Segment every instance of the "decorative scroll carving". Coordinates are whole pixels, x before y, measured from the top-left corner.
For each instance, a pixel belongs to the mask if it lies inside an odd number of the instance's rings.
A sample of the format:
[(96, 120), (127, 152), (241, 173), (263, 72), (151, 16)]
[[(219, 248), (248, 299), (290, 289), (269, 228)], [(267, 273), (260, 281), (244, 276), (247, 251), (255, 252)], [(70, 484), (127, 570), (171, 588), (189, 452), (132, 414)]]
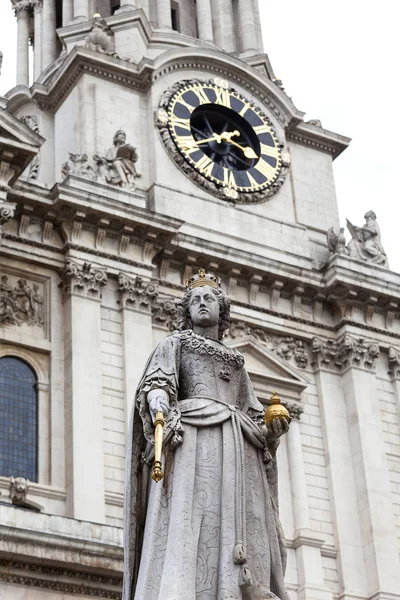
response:
[[(5, 222), (14, 217), (15, 210), (16, 208), (16, 204), (3, 201), (0, 198), (0, 243), (1, 245), (3, 229), (2, 227)], [(1, 182), (0, 185), (1, 187)]]
[(163, 298), (159, 298), (153, 305), (152, 311), (153, 323), (158, 326), (163, 327), (171, 331), (176, 330), (178, 326), (177, 323), (177, 308), (175, 299), (171, 297), (167, 297)]
[(6, 201), (8, 192), (10, 188), (9, 183), (14, 175), (15, 171), (10, 165), (14, 157), (13, 152), (3, 151), (2, 154), (2, 158), (0, 161), (0, 206)]
[(61, 275), (62, 280), (59, 285), (65, 295), (74, 294), (84, 295), (96, 299), (101, 299), (101, 293), (102, 287), (106, 285), (108, 280), (106, 271), (99, 269), (93, 268), (90, 263), (84, 262), (82, 266), (69, 259), (68, 259)]
[(361, 337), (356, 337), (346, 334), (338, 341), (314, 337), (312, 343), (312, 351), (315, 358), (315, 362), (323, 366), (341, 369), (349, 365), (362, 367), (372, 369), (375, 364), (375, 360), (379, 355), (379, 344)]
[(10, 477), (10, 497), (12, 504), (24, 508), (40, 512), (43, 508), (42, 506), (32, 501), (27, 498), (29, 487), (30, 481), (22, 477)]
[(134, 279), (129, 278), (124, 274), (120, 272), (118, 279), (119, 286), (118, 289), (120, 297), (119, 302), (122, 307), (137, 309), (147, 312), (151, 312), (153, 304), (157, 300), (159, 292), (158, 286), (156, 282), (143, 280), (142, 278), (138, 276)]
[[(249, 193), (238, 193), (235, 189), (226, 187), (220, 186), (208, 180), (193, 168), (185, 159), (178, 149), (171, 137), (168, 126), (168, 108), (173, 95), (184, 85), (192, 85), (206, 82), (194, 79), (181, 81), (168, 88), (160, 97), (158, 108), (154, 114), (154, 121), (159, 130), (163, 143), (171, 157), (185, 175), (199, 186), (218, 197), (226, 201), (230, 201), (236, 203), (253, 203), (264, 202), (276, 194), (283, 185), (290, 163), (290, 156), (286, 153), (283, 154), (282, 168), (278, 178), (271, 186), (270, 188), (261, 192)], [(250, 103), (253, 108), (258, 111), (258, 107)], [(279, 146), (283, 149), (283, 143)]]
[(251, 326), (242, 321), (232, 321), (228, 331), (227, 336), (233, 339), (247, 336), (251, 336), (257, 341), (265, 345), (269, 350), (273, 352), (278, 356), (287, 360), (293, 359), (299, 368), (305, 369), (308, 364), (308, 353), (305, 344), (302, 340), (289, 336), (272, 336), (263, 329)]
[(388, 262), (387, 257), (382, 245), (381, 240), (380, 229), (376, 219), (376, 214), (370, 210), (364, 215), (365, 223), (362, 227), (355, 226), (347, 219), (347, 227), (352, 237), (347, 247), (343, 227), (337, 235), (332, 226), (327, 233), (327, 242), (329, 250), (333, 254), (343, 254), (355, 259), (377, 264), (388, 267)]
[(39, 288), (39, 284), (34, 283), (29, 285), (26, 279), (22, 278), (17, 280), (17, 285), (13, 285), (9, 283), (9, 277), (6, 275), (2, 275), (0, 281), (0, 324), (21, 325), (23, 324), (43, 326), (44, 322), (43, 315), (43, 306), (44, 300)]
[[(38, 177), (40, 162), (39, 164), (40, 158), (39, 159), (40, 150), (35, 156), (29, 166), (28, 180), (32, 181), (38, 179)], [(35, 115), (28, 115), (21, 117), (20, 121), (26, 125), (35, 132), (39, 134), (39, 129), (38, 120)]]

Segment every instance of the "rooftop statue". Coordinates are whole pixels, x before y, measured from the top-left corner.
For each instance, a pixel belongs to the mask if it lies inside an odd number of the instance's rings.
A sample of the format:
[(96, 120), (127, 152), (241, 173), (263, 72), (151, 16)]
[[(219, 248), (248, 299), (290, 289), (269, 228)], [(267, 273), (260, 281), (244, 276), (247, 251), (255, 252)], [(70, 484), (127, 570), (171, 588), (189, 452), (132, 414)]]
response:
[(126, 142), (126, 133), (122, 130), (118, 130), (115, 134), (113, 140), (113, 146), (106, 151), (105, 158), (95, 154), (94, 158), (98, 166), (98, 178), (101, 177), (104, 171), (105, 180), (109, 183), (121, 187), (135, 188), (135, 180), (141, 176), (137, 171), (136, 167), (136, 163), (138, 159), (138, 155), (135, 147)]
[[(178, 305), (180, 330), (161, 342), (149, 358), (136, 393), (128, 440), (124, 527), (125, 558), (123, 600), (268, 600), (288, 600), (284, 582), (286, 546), (278, 515), (276, 455), (280, 436), (288, 431), (290, 418), (278, 417), (265, 424), (263, 407), (255, 395), (242, 356), (237, 350), (226, 347), (221, 341), (223, 333), (229, 326), (230, 300), (220, 288), (218, 279), (201, 271), (189, 281), (187, 291)], [(162, 473), (152, 481), (152, 465), (159, 448), (158, 427), (164, 421)]]
[(336, 234), (332, 226), (327, 232), (327, 244), (329, 249), (332, 254), (340, 254), (349, 256), (356, 259), (377, 264), (388, 267), (388, 262), (387, 257), (382, 245), (381, 240), (380, 229), (376, 219), (376, 215), (373, 211), (369, 211), (364, 215), (365, 223), (362, 227), (354, 226), (347, 218), (347, 227), (352, 237), (346, 247), (346, 240), (344, 234), (344, 228), (341, 228), (339, 234)]

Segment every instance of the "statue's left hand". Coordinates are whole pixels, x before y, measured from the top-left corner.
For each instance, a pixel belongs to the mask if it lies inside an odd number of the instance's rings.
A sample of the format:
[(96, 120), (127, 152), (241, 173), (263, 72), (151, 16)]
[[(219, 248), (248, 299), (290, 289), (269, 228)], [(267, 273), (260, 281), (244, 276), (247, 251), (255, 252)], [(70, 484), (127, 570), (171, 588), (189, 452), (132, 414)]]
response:
[(276, 418), (267, 425), (267, 432), (268, 430), (267, 438), (270, 440), (274, 440), (280, 438), (284, 434), (288, 432), (289, 428), (289, 424), (288, 420), (283, 417), (281, 418)]

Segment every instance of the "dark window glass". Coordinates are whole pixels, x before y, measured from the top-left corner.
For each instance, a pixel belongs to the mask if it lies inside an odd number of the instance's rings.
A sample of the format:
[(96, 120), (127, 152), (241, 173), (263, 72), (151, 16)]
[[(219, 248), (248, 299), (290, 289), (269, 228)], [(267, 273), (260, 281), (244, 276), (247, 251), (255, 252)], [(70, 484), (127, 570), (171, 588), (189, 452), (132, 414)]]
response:
[(0, 359), (0, 475), (8, 477), (13, 476), (25, 477), (31, 481), (37, 481), (37, 403), (36, 376), (30, 367), (23, 361), (14, 357), (5, 357)]
[(171, 13), (172, 29), (175, 31), (180, 31), (179, 12), (179, 6), (174, 3), (176, 5), (171, 8)]

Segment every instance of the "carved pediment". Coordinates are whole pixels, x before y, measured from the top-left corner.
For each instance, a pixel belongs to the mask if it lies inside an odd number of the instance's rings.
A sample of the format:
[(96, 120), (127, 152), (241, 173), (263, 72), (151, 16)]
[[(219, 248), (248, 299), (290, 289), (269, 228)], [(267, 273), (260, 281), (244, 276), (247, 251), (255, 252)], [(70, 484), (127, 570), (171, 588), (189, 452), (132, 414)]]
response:
[(275, 389), (279, 395), (298, 399), (299, 394), (309, 385), (309, 380), (304, 376), (303, 372), (288, 364), (286, 360), (278, 356), (261, 344), (256, 341), (250, 336), (246, 336), (234, 340), (224, 341), (227, 346), (236, 348), (244, 357), (246, 368), (252, 380), (257, 395), (268, 399)]

